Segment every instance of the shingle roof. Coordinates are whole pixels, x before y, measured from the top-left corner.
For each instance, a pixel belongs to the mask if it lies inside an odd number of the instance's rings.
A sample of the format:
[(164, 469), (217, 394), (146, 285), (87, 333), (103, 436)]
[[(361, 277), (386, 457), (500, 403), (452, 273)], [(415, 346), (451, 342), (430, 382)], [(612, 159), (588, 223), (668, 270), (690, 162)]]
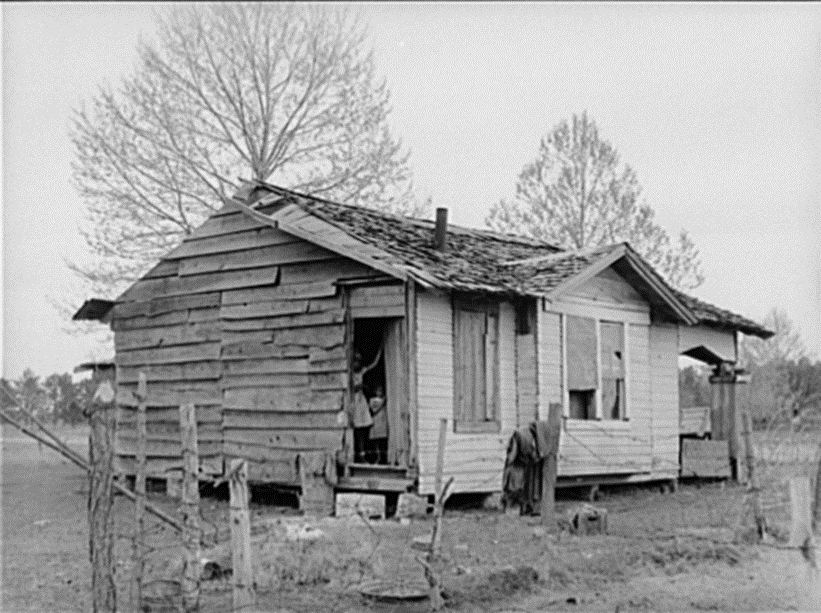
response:
[(348, 235), (391, 254), (406, 264), (421, 268), (448, 287), (456, 290), (508, 294), (522, 294), (520, 276), (503, 263), (559, 253), (559, 248), (546, 243), (526, 238), (448, 224), (447, 250), (443, 252), (434, 247), (434, 222), (404, 217), (300, 195), (272, 186), (271, 190), (298, 204), (303, 209), (343, 230)]
[(700, 322), (714, 327), (734, 329), (744, 333), (765, 338), (771, 337), (774, 333), (752, 320), (679, 291), (675, 293), (698, 318)]
[[(623, 245), (619, 244), (578, 251), (564, 251), (558, 247), (537, 240), (448, 224), (447, 250), (443, 252), (434, 248), (434, 221), (409, 218), (296, 193), (286, 189), (255, 181), (241, 190), (244, 197), (256, 188), (273, 193), (344, 231), (348, 235), (388, 253), (409, 265), (422, 269), (453, 290), (520, 295), (544, 295)], [(767, 338), (773, 334), (750, 319), (670, 288), (674, 295), (704, 324), (731, 329)]]

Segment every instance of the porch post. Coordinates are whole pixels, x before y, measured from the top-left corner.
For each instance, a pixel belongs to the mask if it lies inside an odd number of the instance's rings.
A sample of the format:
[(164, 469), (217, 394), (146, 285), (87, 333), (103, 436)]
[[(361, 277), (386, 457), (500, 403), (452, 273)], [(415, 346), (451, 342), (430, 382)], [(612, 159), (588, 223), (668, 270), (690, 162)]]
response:
[(711, 404), (711, 427), (713, 440), (728, 440), (729, 459), (733, 478), (737, 480), (743, 475), (742, 466), (745, 451), (741, 439), (742, 414), (746, 407), (746, 384), (749, 380), (749, 376), (741, 369), (735, 370), (731, 362), (722, 362), (715, 367), (714, 374), (709, 379), (712, 391)]

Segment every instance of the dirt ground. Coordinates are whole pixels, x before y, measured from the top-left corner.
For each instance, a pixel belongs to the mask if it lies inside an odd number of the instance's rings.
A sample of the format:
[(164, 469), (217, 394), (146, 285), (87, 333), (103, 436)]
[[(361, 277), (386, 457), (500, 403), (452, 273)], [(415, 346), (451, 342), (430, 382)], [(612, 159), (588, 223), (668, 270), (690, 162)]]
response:
[[(598, 505), (609, 509), (609, 535), (601, 536), (544, 535), (537, 518), (453, 506), (445, 513), (442, 572), (449, 611), (760, 611), (821, 610), (821, 580), (797, 551), (745, 544), (738, 539), (744, 490), (734, 486), (689, 484), (664, 495), (656, 486), (606, 490)], [(251, 511), (259, 611), (425, 611), (425, 604), (374, 603), (363, 599), (357, 590), (361, 582), (378, 579), (420, 585), (424, 578), (411, 544), (413, 538), (431, 533), (431, 519), (365, 521), (360, 518), (308, 520), (287, 507), (254, 503)], [(2, 430), (2, 607), (3, 612), (88, 611), (90, 586), (86, 521), (87, 482), (81, 470), (9, 429)], [(226, 565), (227, 501), (208, 495), (201, 504), (205, 527), (219, 544), (203, 554)], [(159, 548), (148, 564), (152, 578), (167, 576), (176, 568), (179, 551), (172, 533), (163, 529), (152, 534), (152, 542)], [(230, 586), (226, 578), (204, 582), (202, 611), (227, 611), (230, 607)], [(129, 533), (131, 506), (121, 497), (117, 497), (118, 532)], [(118, 576), (127, 577), (128, 540), (120, 538), (116, 550), (122, 561)], [(86, 448), (84, 431), (64, 432), (78, 451)], [(565, 491), (557, 505), (561, 511), (581, 501)], [(121, 610), (129, 610), (127, 588), (120, 581)], [(153, 499), (171, 511), (176, 504), (158, 493)]]

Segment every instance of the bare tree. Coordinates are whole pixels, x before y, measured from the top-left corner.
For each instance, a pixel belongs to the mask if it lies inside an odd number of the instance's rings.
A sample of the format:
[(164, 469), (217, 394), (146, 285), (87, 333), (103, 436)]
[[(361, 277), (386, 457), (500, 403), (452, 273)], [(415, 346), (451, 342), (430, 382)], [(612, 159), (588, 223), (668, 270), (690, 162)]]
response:
[(524, 167), (518, 178), (515, 199), (500, 201), (492, 206), (486, 222), (489, 227), (499, 231), (530, 236), (569, 249), (578, 249), (627, 241), (677, 288), (687, 290), (697, 287), (704, 281), (697, 249), (690, 236), (683, 229), (675, 240), (654, 220), (655, 212), (641, 197), (642, 190), (634, 170), (628, 165), (621, 163), (619, 154), (610, 142), (601, 138), (595, 122), (584, 112), (560, 123), (542, 139), (536, 159)]
[(140, 42), (137, 69), (117, 90), (102, 87), (89, 104), (76, 112), (70, 130), (76, 153), (74, 180), (88, 207), (85, 237), (96, 259), (91, 266), (71, 265), (99, 291), (113, 291), (138, 277), (148, 266), (193, 229), (232, 192), (239, 177), (269, 180), (301, 192), (406, 214), (421, 214), (426, 205), (413, 198), (407, 156), (388, 130), (389, 93), (385, 83), (376, 79), (372, 53), (366, 49), (366, 32), (357, 16), (344, 7), (268, 3), (178, 6), (160, 17), (156, 42)]
[(743, 337), (740, 346), (740, 361), (751, 373), (749, 400), (753, 415), (760, 421), (767, 421), (779, 415), (782, 419), (796, 417), (807, 409), (818, 408), (821, 403), (821, 363), (811, 361), (799, 333), (785, 311), (776, 307), (770, 310), (764, 320), (763, 325), (774, 332), (774, 336), (766, 340), (750, 336)]

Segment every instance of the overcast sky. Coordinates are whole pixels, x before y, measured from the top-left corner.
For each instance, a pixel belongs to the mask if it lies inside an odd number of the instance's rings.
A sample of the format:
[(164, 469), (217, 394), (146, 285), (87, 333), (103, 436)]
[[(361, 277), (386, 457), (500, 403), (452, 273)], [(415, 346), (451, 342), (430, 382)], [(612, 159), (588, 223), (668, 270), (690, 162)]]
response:
[[(695, 295), (760, 320), (772, 306), (783, 307), (799, 327), (807, 345), (816, 352), (821, 345), (821, 15), (818, 5), (772, 4), (733, 5), (519, 4), (494, 4), (372, 4), (364, 6), (379, 69), (392, 90), (392, 128), (410, 150), (418, 193), (451, 210), (453, 222), (481, 227), (491, 203), (513, 194), (516, 175), (535, 156), (540, 136), (574, 112), (589, 111), (603, 134), (635, 169), (660, 223), (672, 234), (687, 228), (700, 249), (707, 280)], [(5, 376), (16, 376), (27, 366), (42, 374), (68, 370), (93, 354), (90, 342), (63, 333), (63, 321), (48, 299), (68, 294), (74, 281), (63, 260), (85, 258), (85, 246), (78, 230), (83, 221), (82, 204), (70, 184), (72, 150), (66, 131), (72, 108), (93, 95), (98, 84), (117, 81), (133, 69), (138, 37), (152, 37), (154, 4), (16, 4), (2, 4), (3, 216), (3, 367)]]

